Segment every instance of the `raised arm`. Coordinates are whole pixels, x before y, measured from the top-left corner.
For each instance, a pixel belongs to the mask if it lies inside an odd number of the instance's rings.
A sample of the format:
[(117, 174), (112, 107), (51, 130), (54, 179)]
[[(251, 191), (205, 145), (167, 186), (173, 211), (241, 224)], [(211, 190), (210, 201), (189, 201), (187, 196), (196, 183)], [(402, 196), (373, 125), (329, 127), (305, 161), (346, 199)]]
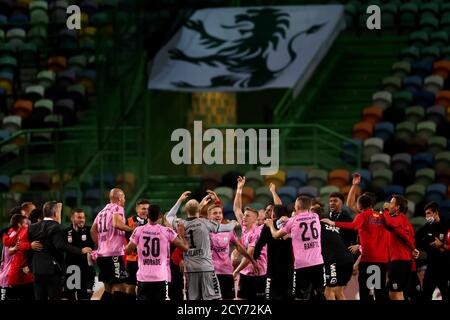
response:
[(274, 224), (272, 219), (267, 219), (265, 222), (265, 224), (270, 230), (273, 238), (277, 239), (280, 238), (284, 237), (288, 233), (283, 230), (282, 229), (278, 230), (275, 229)]
[(98, 246), (98, 235), (97, 224), (98, 223), (94, 222), (90, 230), (91, 237), (96, 247)]
[(242, 208), (242, 191), (245, 184), (245, 177), (241, 177), (239, 176), (237, 180), (237, 187), (234, 202), (233, 208), (236, 219), (240, 225), (241, 223), (242, 225), (242, 219), (243, 215)]
[(348, 207), (355, 212), (357, 212), (356, 200), (356, 196), (359, 189), (359, 185), (361, 180), (361, 177), (359, 173), (354, 173), (352, 181), (352, 185), (350, 189), (348, 194), (346, 203), (347, 207)]
[(282, 201), (276, 192), (276, 188), (274, 184), (270, 182), (269, 189), (272, 194), (274, 205), (282, 205)]
[(176, 215), (182, 203), (188, 198), (191, 193), (190, 191), (186, 191), (184, 192), (183, 192), (175, 204), (170, 210), (167, 214), (166, 217), (167, 222), (173, 227), (173, 222), (176, 218)]
[(122, 215), (120, 214), (113, 214), (113, 224), (112, 222), (113, 227), (122, 231), (128, 232), (132, 232), (134, 229), (134, 228), (127, 225), (122, 221)]

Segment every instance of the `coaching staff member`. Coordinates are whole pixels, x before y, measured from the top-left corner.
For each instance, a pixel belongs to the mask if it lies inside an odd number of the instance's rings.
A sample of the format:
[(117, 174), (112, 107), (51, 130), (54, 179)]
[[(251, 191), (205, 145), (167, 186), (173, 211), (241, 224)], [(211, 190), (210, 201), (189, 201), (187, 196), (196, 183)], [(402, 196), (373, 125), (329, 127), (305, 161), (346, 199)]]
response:
[(64, 252), (68, 252), (74, 254), (85, 254), (93, 250), (87, 246), (82, 249), (67, 244), (64, 238), (64, 234), (60, 225), (62, 204), (55, 201), (51, 201), (44, 204), (43, 209), (44, 220), (36, 223), (29, 226), (28, 233), (29, 242), (38, 241), (43, 245), (42, 251), (38, 252), (32, 251), (30, 258), (31, 271), (33, 272), (35, 277), (34, 290), (36, 300), (57, 300), (61, 298), (61, 294), (65, 269), (64, 266)]

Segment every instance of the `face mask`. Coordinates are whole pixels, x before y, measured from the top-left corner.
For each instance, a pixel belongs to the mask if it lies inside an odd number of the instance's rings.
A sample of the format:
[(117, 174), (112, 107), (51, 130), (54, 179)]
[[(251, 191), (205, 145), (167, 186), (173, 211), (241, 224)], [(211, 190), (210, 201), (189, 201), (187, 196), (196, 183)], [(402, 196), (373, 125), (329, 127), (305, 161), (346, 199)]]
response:
[(428, 224), (432, 224), (434, 221), (434, 217), (426, 217), (426, 220)]

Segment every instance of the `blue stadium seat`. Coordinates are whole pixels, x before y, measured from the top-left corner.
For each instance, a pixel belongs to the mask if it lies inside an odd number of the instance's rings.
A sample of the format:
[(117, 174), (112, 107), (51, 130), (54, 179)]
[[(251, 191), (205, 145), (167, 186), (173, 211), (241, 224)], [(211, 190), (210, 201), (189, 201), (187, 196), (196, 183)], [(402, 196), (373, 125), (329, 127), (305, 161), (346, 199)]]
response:
[(398, 194), (403, 195), (404, 193), (404, 187), (400, 185), (388, 185), (383, 188), (385, 200), (387, 201), (388, 200), (393, 196), (391, 195)]
[(390, 122), (381, 122), (376, 125), (375, 124), (374, 135), (376, 137), (378, 137), (385, 141), (394, 135), (394, 124)]
[(368, 188), (371, 184), (372, 178), (371, 172), (369, 170), (365, 169), (361, 169), (357, 172), (360, 173), (361, 177), (361, 181), (360, 186), (363, 190), (368, 189)]
[(231, 203), (229, 204), (224, 205), (223, 209), (223, 213), (224, 219), (231, 220), (236, 220), (233, 209), (233, 205)]
[(281, 199), (283, 204), (286, 205), (287, 205), (294, 202), (297, 196), (297, 190), (295, 187), (291, 186), (283, 186), (285, 187), (281, 187), (277, 192), (277, 193)]
[(411, 73), (417, 75), (422, 76), (420, 77), (424, 78), (429, 75), (433, 72), (433, 62), (429, 61), (416, 61), (411, 64)]
[(301, 187), (302, 186), (304, 186), (307, 180), (307, 172), (302, 170), (288, 170), (287, 173), (285, 184), (287, 186), (291, 186), (296, 188), (297, 189)]
[(407, 171), (409, 170), (411, 165), (412, 159), (411, 155), (407, 153), (399, 153), (394, 155), (393, 154), (391, 161), (391, 170), (394, 172), (402, 170), (406, 170)]
[(417, 154), (413, 156), (413, 165), (414, 171), (420, 170), (420, 169), (432, 167), (434, 162), (433, 159), (433, 153), (423, 152), (421, 153), (417, 153)]
[(413, 92), (419, 91), (422, 87), (423, 83), (423, 78), (420, 76), (414, 75), (416, 76), (409, 76), (404, 78), (403, 81), (403, 89), (406, 90)]
[(432, 184), (427, 187), (426, 197), (426, 201), (431, 201), (440, 202), (444, 201), (447, 197), (447, 186), (443, 184)]
[(9, 191), (11, 183), (11, 181), (10, 177), (5, 175), (1, 175), (0, 178), (0, 191), (5, 192)]
[(434, 104), (435, 98), (435, 97), (434, 93), (424, 90), (420, 90), (422, 91), (417, 91), (414, 93), (414, 97), (413, 101), (414, 105), (419, 105), (425, 107), (429, 106)]
[(444, 108), (440, 106), (433, 106), (426, 109), (426, 118), (427, 120), (435, 122), (437, 124), (439, 124), (445, 117), (446, 113)]
[(298, 189), (298, 194), (301, 195), (307, 195), (311, 197), (317, 197), (318, 195), (318, 190), (316, 187), (312, 186), (306, 186), (304, 187), (300, 187), (302, 188)]
[(342, 146), (341, 159), (345, 161), (346, 163), (355, 165), (356, 164), (356, 160), (358, 156), (358, 149), (357, 145), (359, 145), (360, 149), (361, 149), (363, 142), (362, 140), (356, 139), (352, 139), (351, 138), (352, 142), (347, 141), (343, 142)]

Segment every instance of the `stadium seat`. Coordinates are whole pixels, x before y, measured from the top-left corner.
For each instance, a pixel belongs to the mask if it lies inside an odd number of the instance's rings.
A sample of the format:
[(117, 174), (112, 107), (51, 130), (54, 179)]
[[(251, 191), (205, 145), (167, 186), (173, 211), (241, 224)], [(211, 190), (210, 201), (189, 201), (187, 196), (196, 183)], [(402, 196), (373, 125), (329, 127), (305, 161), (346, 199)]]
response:
[(283, 205), (287, 206), (289, 204), (294, 203), (297, 197), (297, 191), (298, 189), (292, 186), (284, 186), (277, 190), (277, 193), (282, 201)]
[(444, 79), (439, 75), (430, 75), (424, 79), (424, 89), (433, 93), (434, 94), (435, 94), (443, 88), (444, 84)]
[(447, 198), (447, 186), (443, 184), (432, 184), (427, 187), (426, 198), (426, 202), (434, 201), (439, 203)]
[(418, 25), (418, 22), (419, 8), (417, 3), (406, 2), (408, 3), (402, 3), (399, 8), (399, 14), (400, 22), (401, 26), (406, 27), (413, 27)]
[(440, 152), (435, 155), (435, 170), (438, 171), (450, 167), (450, 151), (442, 151), (444, 152)]
[(419, 203), (424, 199), (426, 191), (426, 186), (422, 184), (413, 184), (408, 186), (407, 187), (405, 193), (406, 198), (411, 201), (415, 203)]
[(374, 126), (374, 136), (380, 138), (384, 141), (385, 141), (394, 135), (394, 124), (390, 122), (381, 122)]
[(53, 113), (54, 104), (52, 100), (46, 99), (42, 99), (35, 102), (33, 110), (33, 113), (43, 118), (48, 115), (52, 113)]
[(242, 202), (243, 206), (245, 206), (249, 204), (255, 200), (255, 192), (253, 188), (245, 185), (242, 191)]
[[(374, 93), (372, 97), (373, 104), (376, 106), (378, 106), (383, 110), (384, 110), (390, 106), (392, 102), (392, 94), (388, 91), (379, 91), (375, 93)], [(450, 71), (450, 66), (449, 68), (449, 73)]]
[(437, 171), (436, 174), (436, 183), (441, 183), (446, 185), (450, 185), (450, 167), (446, 167), (448, 168), (443, 168)]
[(431, 63), (432, 63), (440, 57), (440, 51), (439, 47), (435, 46), (430, 46), (422, 48), (421, 49), (420, 51), (421, 55), (421, 61), (425, 61)]
[(18, 28), (12, 28), (6, 32), (6, 38), (10, 44), (12, 44), (15, 48), (26, 41), (26, 32), (24, 29)]
[(44, 86), (40, 85), (31, 85), (33, 86), (28, 86), (25, 90), (25, 94), (26, 98), (34, 102), (40, 99), (43, 99), (45, 94), (45, 90)]
[(424, 90), (421, 90), (414, 92), (413, 99), (413, 104), (415, 105), (419, 105), (425, 107), (427, 107), (434, 104), (435, 98), (435, 94), (432, 93), (432, 92)]
[(419, 24), (420, 28), (422, 31), (431, 32), (438, 30), (439, 26), (439, 21), (436, 17), (430, 16), (421, 16), (420, 19)]
[(11, 115), (3, 118), (3, 129), (8, 131), (12, 133), (17, 131), (20, 130), (22, 122), (22, 118), (16, 115)]
[(370, 107), (363, 109), (363, 114), (362, 121), (365, 122), (369, 122), (373, 124), (374, 125), (381, 121), (382, 117), (383, 111), (380, 107), (376, 106), (372, 106), (374, 107)]
[(328, 184), (333, 186), (337, 186), (339, 188), (343, 187), (349, 184), (350, 176), (350, 174), (348, 170), (342, 169), (336, 169), (329, 172), (328, 179)]
[(27, 192), (30, 188), (30, 181), (31, 179), (29, 175), (16, 175), (11, 178), (10, 192), (14, 192), (21, 193)]
[(382, 170), (378, 170), (372, 171), (372, 187), (381, 189), (385, 187), (387, 185), (391, 184), (393, 179), (393, 174), (391, 170), (387, 169), (380, 169)]
[(130, 172), (126, 172), (122, 174), (118, 174), (115, 179), (117, 184), (122, 185), (129, 190), (133, 190), (135, 185), (136, 179), (134, 173)]
[(14, 75), (12, 72), (8, 71), (0, 71), (0, 90), (2, 90), (2, 94), (1, 95), (7, 94), (12, 96), (13, 88)]
[(360, 185), (361, 189), (366, 190), (371, 184), (372, 179), (372, 175), (370, 171), (366, 169), (361, 169), (357, 171), (361, 176), (361, 180)]
[(322, 202), (326, 204), (327, 202), (328, 204), (329, 195), (334, 192), (340, 192), (340, 188), (336, 186), (332, 185), (328, 185), (320, 188), (319, 192), (319, 196), (320, 196)]
[(401, 50), (400, 56), (402, 60), (407, 61), (411, 63), (418, 60), (420, 57), (420, 52), (419, 48), (412, 46), (410, 47), (408, 47)]
[(423, 78), (419, 76), (415, 75), (413, 76), (408, 76), (403, 79), (403, 89), (406, 90), (413, 92), (415, 92), (421, 89), (423, 85)]
[(224, 219), (230, 220), (234, 220), (236, 219), (234, 213), (233, 209), (233, 205), (231, 203), (223, 206), (223, 213)]
[(381, 154), (376, 154), (371, 156), (369, 165), (370, 171), (375, 172), (373, 171), (383, 169), (387, 169), (390, 167), (391, 159), (390, 155), (383, 153), (379, 153)]
[[(266, 206), (264, 204), (257, 202), (253, 202), (247, 205), (247, 206), (257, 210), (265, 210)], [(232, 219), (235, 220), (235, 218)]]
[(255, 190), (262, 186), (264, 186), (264, 182), (263, 178), (258, 170), (253, 170), (255, 171), (248, 171), (245, 175), (246, 181), (246, 185), (255, 189)]
[(411, 138), (408, 142), (407, 148), (407, 152), (413, 155), (417, 154), (418, 153), (425, 152), (427, 148), (427, 140), (423, 138), (419, 137), (413, 137), (415, 138)]
[(364, 142), (363, 157), (363, 161), (367, 162), (370, 160), (371, 156), (375, 154), (382, 153), (383, 151), (384, 146), (384, 142), (381, 138), (373, 137), (365, 140)]
[(9, 191), (11, 183), (11, 178), (9, 176), (5, 175), (1, 175), (0, 178), (0, 190), (1, 192), (5, 192)]
[(37, 80), (40, 85), (47, 89), (48, 88), (52, 86), (55, 80), (55, 74), (53, 71), (49, 70), (41, 70), (37, 75)]
[(427, 108), (426, 112), (426, 116), (427, 120), (431, 121), (437, 124), (438, 125), (446, 116), (445, 108), (444, 108), (440, 106), (435, 106)]
[(414, 47), (421, 48), (422, 48), (428, 45), (430, 40), (429, 35), (427, 32), (421, 31), (415, 31), (409, 35), (408, 40), (409, 45)]
[(56, 80), (56, 84), (60, 87), (67, 87), (73, 84), (76, 80), (76, 71), (71, 69), (68, 69), (57, 73)]
[(67, 66), (67, 61), (65, 57), (63, 56), (50, 56), (48, 60), (48, 69), (55, 72), (63, 71)]
[(389, 201), (392, 197), (392, 195), (397, 194), (403, 195), (404, 193), (404, 187), (400, 185), (388, 185), (383, 188), (384, 195), (384, 199), (387, 201)]
[(30, 189), (34, 190), (35, 191), (46, 191), (51, 189), (52, 183), (52, 177), (50, 174), (46, 173), (40, 173), (42, 174), (38, 174), (31, 176), (30, 183)]
[(437, 92), (436, 97), (435, 104), (437, 105), (441, 105), (441, 106), (446, 108), (446, 107), (450, 106), (450, 90), (442, 90)]
[(424, 168), (416, 171), (415, 176), (415, 183), (425, 185), (423, 186), (427, 186), (433, 183), (435, 180), (436, 175), (435, 174), (435, 170), (431, 168)]
[(389, 92), (393, 93), (401, 89), (402, 83), (402, 78), (398, 76), (391, 76), (384, 78), (382, 81), (382, 85), (383, 89)]
[(428, 152), (432, 153), (434, 155), (447, 149), (447, 138), (442, 136), (433, 136), (428, 139)]
[(413, 100), (413, 95), (410, 91), (402, 90), (403, 91), (398, 91), (393, 94), (392, 97), (392, 103), (393, 107), (401, 109), (403, 109), (412, 104)]
[(405, 118), (405, 109), (404, 109), (392, 107), (387, 109), (386, 109), (383, 114), (383, 122), (390, 122), (394, 124), (396, 124), (400, 121)]
[(255, 195), (254, 202), (258, 202), (263, 204), (266, 205), (269, 203), (273, 203), (273, 198), (271, 193), (269, 189), (265, 186), (260, 186), (262, 187), (258, 187), (255, 191)]
[(432, 136), (435, 135), (437, 126), (435, 122), (431, 121), (422, 121), (417, 124), (417, 128), (416, 132), (417, 136), (422, 138), (426, 140), (427, 139)]
[[(412, 107), (408, 107), (405, 111), (405, 120), (409, 122), (414, 122), (412, 123), (416, 124), (421, 121), (425, 116), (425, 109), (421, 106), (410, 106)], [(413, 130), (414, 132), (415, 130), (415, 125)]]
[(221, 174), (216, 172), (209, 172), (205, 174), (204, 174), (202, 178), (201, 186), (202, 191), (208, 190), (213, 190), (219, 186), (221, 182)]
[(433, 65), (433, 73), (434, 75), (438, 75), (445, 79), (449, 76), (450, 70), (450, 61), (446, 60), (439, 60), (441, 61), (436, 61)]
[(405, 122), (401, 122), (396, 125), (395, 136), (396, 139), (407, 141), (415, 134), (415, 129), (416, 125), (414, 122), (404, 121)]
[(306, 171), (300, 170), (289, 170), (287, 172), (285, 184), (287, 186), (291, 186), (296, 188), (297, 189), (305, 185), (308, 176)]
[(394, 172), (403, 170), (405, 171), (409, 171), (411, 166), (412, 158), (410, 154), (406, 153), (400, 153), (393, 155), (391, 161), (391, 170)]
[(391, 68), (393, 73), (392, 74), (393, 76), (397, 76), (398, 77), (403, 78), (408, 75), (411, 71), (411, 66), (410, 62), (406, 61), (398, 61), (393, 64)]
[(445, 46), (448, 42), (449, 40), (449, 36), (448, 32), (444, 30), (439, 30), (441, 31), (437, 31), (430, 34), (430, 44), (436, 46), (441, 47)]
[(14, 104), (14, 109), (13, 113), (23, 119), (29, 117), (33, 110), (33, 105), (32, 101), (28, 100), (18, 99)]
[(416, 171), (424, 168), (428, 168), (432, 166), (433, 166), (433, 153), (424, 152), (422, 153), (418, 153), (413, 156), (413, 161), (412, 163), (414, 171)]
[(325, 185), (327, 182), (328, 178), (328, 174), (325, 170), (317, 169), (312, 169), (308, 174), (308, 180), (307, 185), (316, 187), (318, 189)]
[(223, 205), (230, 203), (232, 203), (234, 199), (233, 194), (233, 190), (229, 187), (219, 187), (214, 190), (214, 191), (217, 195), (221, 201)]
[(318, 188), (313, 186), (303, 186), (305, 187), (301, 187), (298, 191), (298, 195), (306, 195), (311, 197), (314, 198), (318, 196)]
[(373, 132), (373, 125), (371, 122), (363, 121), (365, 122), (360, 122), (356, 123), (353, 127), (353, 138), (355, 139), (364, 140), (372, 136)]
[(276, 174), (272, 175), (269, 175), (265, 176), (264, 181), (265, 185), (268, 186), (269, 186), (270, 183), (273, 183), (277, 188), (283, 186), (285, 182), (286, 178), (286, 174), (283, 170), (279, 170)]

